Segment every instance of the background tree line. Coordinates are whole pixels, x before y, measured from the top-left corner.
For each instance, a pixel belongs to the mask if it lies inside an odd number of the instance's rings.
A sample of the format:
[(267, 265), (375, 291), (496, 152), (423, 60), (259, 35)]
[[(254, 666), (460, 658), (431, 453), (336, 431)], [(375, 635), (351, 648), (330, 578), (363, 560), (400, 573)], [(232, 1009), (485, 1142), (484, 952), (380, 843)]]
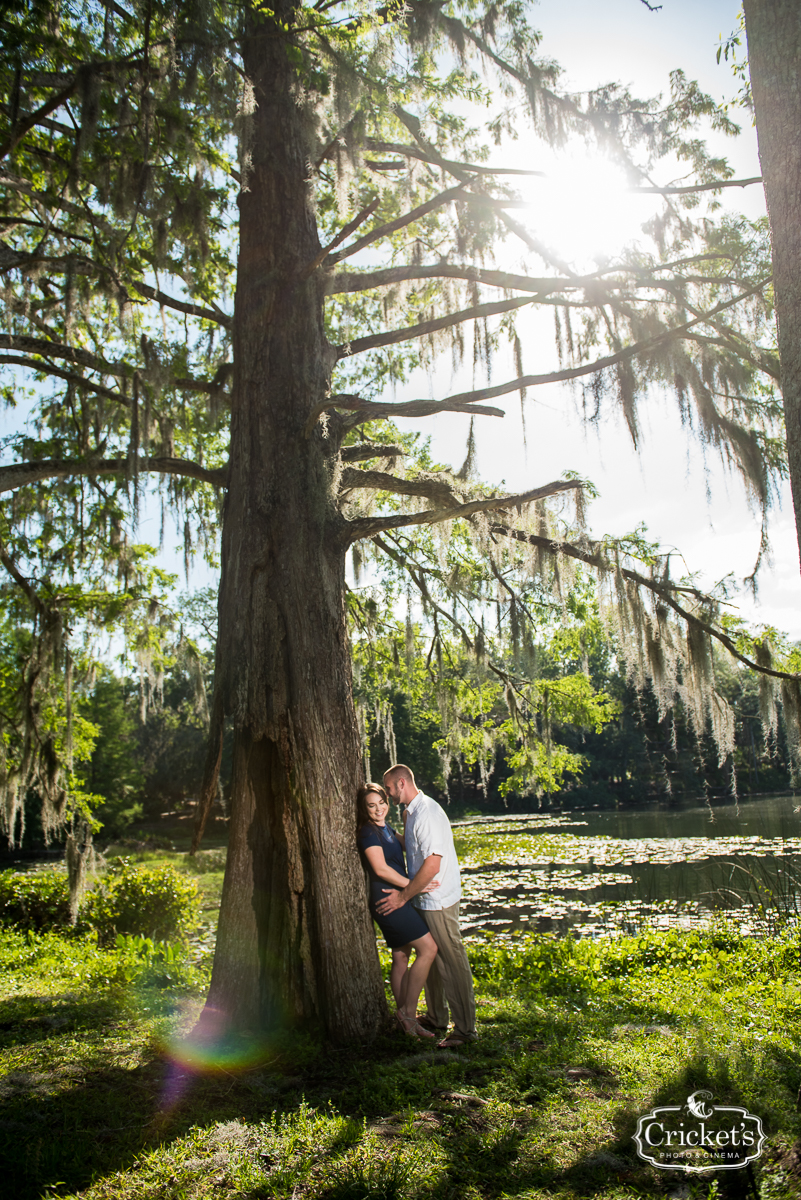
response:
[[(538, 644), (528, 646), (529, 664), (544, 689), (581, 677), (587, 681), (586, 696), (604, 699), (586, 712), (584, 725), (575, 706), (553, 718), (540, 762), (524, 777), (504, 695), (472, 653), (452, 644), (449, 671), (452, 705), (444, 708), (425, 660), (431, 632), (424, 619), (406, 621), (391, 615), (383, 620), (371, 645), (354, 631), (353, 655), (367, 775), (377, 779), (395, 759), (413, 764), (424, 789), (449, 804), (456, 813), (623, 807), (785, 790), (794, 783), (792, 755), (782, 714), (766, 724), (759, 679), (720, 652), (714, 662), (716, 688), (732, 709), (735, 722), (733, 752), (723, 757), (708, 726), (697, 731), (680, 698), (664, 713), (650, 682), (637, 687), (601, 625), (587, 583), (580, 580), (569, 598), (570, 617), (553, 613)], [(74, 767), (98, 828), (98, 843), (148, 830), (152, 834), (164, 817), (192, 818), (200, 797), (208, 732), (207, 698), (213, 687), (213, 649), (197, 645), (192, 669), (181, 655), (166, 656), (156, 695), (143, 710), (141, 678), (116, 664), (99, 667), (75, 705), (85, 735)], [(24, 850), (42, 848), (41, 798), (33, 788), (27, 793)], [(231, 731), (226, 732), (214, 815), (225, 816), (230, 798)], [(203, 617), (214, 611), (211, 588), (181, 602)], [(500, 655), (512, 661), (516, 650), (509, 640)]]

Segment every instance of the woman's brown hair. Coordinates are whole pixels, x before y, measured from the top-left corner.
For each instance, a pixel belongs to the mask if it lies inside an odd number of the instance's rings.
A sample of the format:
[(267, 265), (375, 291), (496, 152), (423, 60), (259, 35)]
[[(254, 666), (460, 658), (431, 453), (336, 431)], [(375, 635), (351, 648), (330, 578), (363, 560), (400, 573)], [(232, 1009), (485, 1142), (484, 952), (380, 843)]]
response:
[(367, 797), (371, 794), (379, 796), (384, 803), (388, 803), (386, 791), (381, 785), (371, 783), (365, 785), (358, 790), (357, 795), (357, 832), (366, 824), (371, 822), (372, 819), (367, 811), (366, 804)]

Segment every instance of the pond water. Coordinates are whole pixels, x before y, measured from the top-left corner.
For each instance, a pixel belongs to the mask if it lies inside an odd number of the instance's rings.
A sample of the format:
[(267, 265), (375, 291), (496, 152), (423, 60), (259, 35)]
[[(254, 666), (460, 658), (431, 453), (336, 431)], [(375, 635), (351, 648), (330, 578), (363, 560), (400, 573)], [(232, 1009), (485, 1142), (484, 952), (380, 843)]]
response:
[(500, 936), (526, 930), (572, 931), (580, 936), (595, 936), (615, 930), (632, 932), (643, 924), (685, 927), (708, 922), (716, 912), (728, 911), (746, 931), (777, 928), (787, 916), (801, 916), (801, 797), (773, 795), (726, 803), (561, 815), (542, 812), (522, 815), (482, 818), (454, 823), (454, 836), (463, 872), (462, 927), (468, 937), (490, 929)]

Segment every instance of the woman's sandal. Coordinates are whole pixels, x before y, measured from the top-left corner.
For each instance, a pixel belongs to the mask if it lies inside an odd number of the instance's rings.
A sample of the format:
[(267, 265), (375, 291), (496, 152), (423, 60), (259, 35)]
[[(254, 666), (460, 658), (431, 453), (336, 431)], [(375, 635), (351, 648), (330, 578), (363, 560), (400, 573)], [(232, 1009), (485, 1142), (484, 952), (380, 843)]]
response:
[(403, 1014), (398, 1009), (394, 1014), (396, 1020), (404, 1034), (413, 1037), (433, 1040), (434, 1035), (424, 1029), (417, 1022), (416, 1017)]
[(402, 1032), (407, 1035), (413, 1037), (417, 1037), (417, 1023), (415, 1018), (407, 1016), (401, 1013), (400, 1010), (396, 1010), (394, 1017)]
[(433, 1020), (428, 1013), (424, 1013), (417, 1017), (418, 1024), (427, 1030), (431, 1031), (435, 1036), (444, 1037), (447, 1033), (447, 1025), (443, 1026), (437, 1025)]

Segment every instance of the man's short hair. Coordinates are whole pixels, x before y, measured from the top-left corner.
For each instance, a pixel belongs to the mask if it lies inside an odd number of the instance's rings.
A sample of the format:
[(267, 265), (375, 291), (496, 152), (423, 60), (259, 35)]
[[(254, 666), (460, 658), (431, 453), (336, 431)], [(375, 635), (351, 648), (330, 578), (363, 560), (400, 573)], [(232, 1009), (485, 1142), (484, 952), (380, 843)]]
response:
[(386, 771), (383, 776), (384, 781), (390, 778), (394, 779), (399, 777), (405, 779), (410, 785), (415, 785), (415, 781), (413, 772), (408, 766), (401, 764), (395, 764)]

